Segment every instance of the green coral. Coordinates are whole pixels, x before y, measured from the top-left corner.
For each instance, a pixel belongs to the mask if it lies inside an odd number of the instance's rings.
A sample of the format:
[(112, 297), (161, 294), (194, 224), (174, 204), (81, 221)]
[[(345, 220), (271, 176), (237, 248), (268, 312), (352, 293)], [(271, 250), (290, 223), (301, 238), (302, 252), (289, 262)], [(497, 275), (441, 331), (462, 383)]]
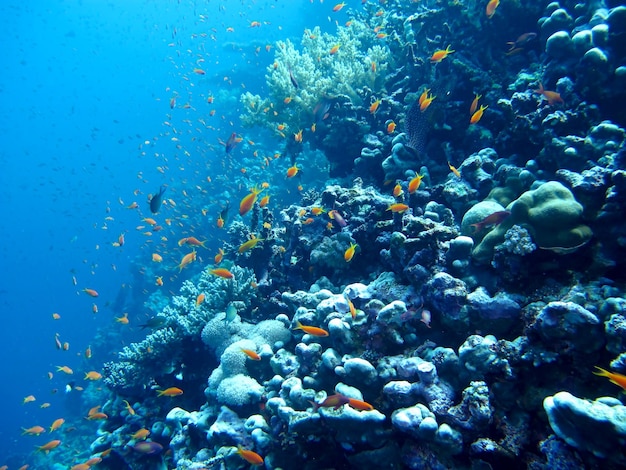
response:
[[(267, 67), (266, 80), (272, 97), (266, 98), (246, 92), (241, 97), (241, 101), (245, 106), (246, 112), (241, 117), (242, 122), (247, 126), (260, 125), (278, 133), (277, 126), (283, 123), (286, 127), (281, 132), (286, 135), (310, 126), (313, 122), (313, 109), (323, 98), (345, 95), (356, 105), (363, 105), (360, 91), (366, 87), (370, 96), (383, 92), (387, 70), (393, 67), (393, 58), (389, 47), (378, 39), (366, 22), (353, 20), (349, 26), (339, 27), (336, 36), (321, 32), (319, 27), (305, 31), (301, 42), (302, 50), (298, 50), (291, 41), (277, 41), (274, 62)], [(340, 46), (333, 55), (330, 51), (334, 46)], [(291, 76), (296, 80), (298, 88), (292, 83)]]
[(550, 250), (562, 254), (572, 252), (589, 241), (592, 236), (592, 230), (581, 222), (583, 207), (574, 198), (573, 194), (560, 183), (552, 181), (543, 184), (536, 189), (524, 193), (506, 208), (512, 214), (486, 235), (473, 251), (474, 258), (480, 262), (488, 262), (492, 259), (495, 246), (504, 241), (505, 233), (514, 225), (518, 225), (528, 230), (534, 243), (540, 248)]

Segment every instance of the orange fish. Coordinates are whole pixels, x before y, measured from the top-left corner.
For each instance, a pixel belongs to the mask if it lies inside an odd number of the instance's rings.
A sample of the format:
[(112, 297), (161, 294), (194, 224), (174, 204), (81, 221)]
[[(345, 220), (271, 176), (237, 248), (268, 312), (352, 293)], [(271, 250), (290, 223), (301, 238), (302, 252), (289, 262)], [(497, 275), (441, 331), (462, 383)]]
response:
[(124, 313), (121, 317), (115, 317), (115, 321), (122, 324), (126, 325), (129, 324), (128, 313)]
[(186, 242), (186, 244), (193, 246), (200, 246), (206, 249), (205, 244), (208, 241), (206, 240), (202, 242), (201, 242), (196, 238), (192, 236), (185, 238)]
[(126, 405), (126, 409), (130, 416), (131, 415), (135, 415), (136, 413), (135, 411), (127, 400), (123, 400), (123, 401)]
[(57, 313), (53, 313), (52, 316), (54, 320), (57, 320), (61, 318), (61, 316)]
[(416, 174), (409, 182), (408, 186), (408, 190), (409, 194), (413, 194), (420, 187), (423, 177), (422, 175)]
[(295, 142), (300, 143), (302, 142), (302, 136), (303, 130), (301, 129), (296, 133), (294, 133), (294, 138)]
[(241, 457), (243, 459), (247, 462), (254, 466), (260, 466), (264, 464), (264, 460), (260, 455), (253, 451), (244, 449), (239, 445), (237, 452)]
[(345, 2), (340, 2), (342, 3), (337, 4), (333, 7), (333, 11), (336, 12), (340, 11), (346, 4)]
[(159, 263), (163, 261), (163, 260), (162, 256), (157, 253), (153, 253), (152, 256), (152, 261), (155, 262), (159, 262)]
[(225, 223), (223, 218), (220, 214), (216, 222), (216, 226), (219, 228), (223, 228)]
[(441, 49), (434, 52), (430, 59), (431, 63), (436, 63), (440, 62), (447, 57), (447, 56), (455, 51), (450, 49), (451, 45), (448, 45), (446, 49), (444, 50)]
[(69, 375), (73, 374), (73, 370), (67, 366), (57, 366), (57, 372), (62, 372)]
[(89, 345), (85, 351), (85, 356), (88, 360), (89, 359), (92, 357), (92, 351), (90, 346)]
[(338, 51), (340, 47), (340, 44), (336, 44), (330, 49), (329, 54), (332, 55), (336, 54)]
[(99, 372), (95, 371), (90, 371), (86, 373), (85, 374), (84, 380), (90, 380), (94, 381), (99, 380), (103, 377), (102, 376)]
[(421, 106), (424, 101), (428, 96), (429, 93), (431, 89), (425, 89), (421, 94), (418, 100), (418, 102), (420, 105)]
[(97, 291), (93, 289), (86, 288), (82, 290), (82, 291), (92, 297), (98, 297), (99, 295)]
[(377, 111), (382, 100), (380, 99), (378, 99), (371, 104), (369, 108), (369, 112), (374, 115)]
[(198, 295), (196, 299), (196, 307), (198, 307), (204, 302), (205, 298), (205, 294), (203, 293), (202, 293)]
[(33, 426), (29, 428), (23, 428), (22, 427), (23, 431), (22, 435), (33, 435), (37, 436), (45, 432), (45, 428), (41, 426)]
[(302, 325), (300, 321), (296, 321), (296, 327), (292, 328), (295, 330), (300, 330), (304, 332), (313, 336), (321, 337), (325, 337), (329, 336), (328, 331), (318, 327)]
[(66, 421), (62, 418), (57, 418), (52, 424), (50, 428), (50, 432), (52, 432), (60, 428), (65, 422)]
[(57, 447), (61, 444), (61, 441), (57, 439), (58, 440), (52, 440), (45, 444), (41, 446), (38, 446), (38, 451), (43, 451), (47, 453), (51, 450)]
[(219, 264), (222, 260), (223, 258), (224, 252), (222, 248), (220, 248), (219, 247), (218, 252), (215, 256), (214, 259), (215, 264)]
[(240, 203), (239, 213), (242, 216), (248, 213), (252, 208), (254, 204), (257, 200), (259, 195), (264, 189), (259, 189), (255, 186), (250, 190), (252, 194), (249, 194), (242, 199)]
[(311, 209), (311, 213), (315, 216), (319, 216), (321, 214), (326, 212), (326, 210), (322, 207), (314, 207)]
[(388, 120), (386, 127), (386, 132), (389, 134), (391, 134), (396, 131), (395, 130), (397, 125), (396, 124), (393, 120), (389, 121)]
[(195, 250), (190, 253), (186, 254), (182, 259), (180, 264), (176, 266), (179, 268), (179, 272), (182, 272), (182, 269), (192, 262), (196, 260), (196, 252)]
[(162, 276), (160, 276), (156, 278), (155, 283), (155, 284), (159, 286), (163, 286), (163, 281)]
[(104, 420), (108, 419), (108, 415), (104, 413), (100, 412), (95, 412), (97, 413), (89, 414), (86, 418), (86, 419), (91, 421)]
[(258, 238), (253, 234), (251, 239), (245, 242), (239, 246), (238, 251), (239, 254), (254, 248), (259, 242), (264, 241), (264, 239)]
[(260, 200), (259, 205), (262, 208), (266, 206), (269, 203), (270, 197), (271, 196), (267, 195)]
[(348, 405), (358, 410), (365, 411), (369, 411), (374, 410), (374, 407), (370, 404), (364, 401), (356, 399), (350, 398), (348, 398)]
[(293, 177), (298, 173), (300, 169), (298, 168), (296, 164), (295, 164), (289, 168), (286, 173), (286, 177), (288, 178), (292, 178)]
[(618, 373), (610, 372), (597, 366), (594, 367), (600, 371), (598, 372), (593, 372), (593, 374), (604, 377), (608, 378), (610, 382), (621, 387), (622, 389), (626, 390), (626, 375)]
[(394, 188), (393, 191), (393, 195), (394, 197), (398, 197), (403, 194), (402, 186), (398, 183)]
[(345, 297), (348, 304), (350, 313), (353, 320), (355, 319), (357, 315), (357, 311), (352, 301), (347, 297)]
[(157, 390), (158, 394), (157, 396), (159, 397), (164, 396), (171, 397), (178, 396), (183, 394), (183, 390), (177, 387), (171, 387), (164, 390)]
[(470, 119), (470, 124), (475, 124), (479, 122), (482, 117), (484, 110), (488, 108), (488, 106), (481, 105), (480, 108), (473, 113)]
[(244, 348), (240, 348), (242, 352), (246, 354), (249, 358), (256, 361), (260, 361), (262, 359), (261, 358), (256, 351), (249, 349)]
[(490, 0), (486, 6), (486, 15), (490, 20), (493, 16), (498, 6), (499, 6), (500, 0)]
[(469, 112), (469, 113), (471, 117), (475, 112), (478, 106), (478, 102), (479, 100), (482, 96), (478, 94), (475, 93), (475, 96), (471, 104)]
[(350, 247), (345, 250), (344, 255), (344, 259), (346, 262), (350, 262), (354, 256), (356, 248), (358, 247), (358, 245), (354, 243), (350, 243)]
[(549, 105), (552, 105), (556, 103), (562, 103), (564, 102), (559, 93), (554, 91), (545, 90), (541, 82), (538, 89), (534, 90), (534, 92), (543, 95), (547, 100)]
[(209, 271), (209, 273), (226, 279), (230, 279), (234, 278), (234, 276), (228, 269), (222, 268), (217, 268)]
[(461, 174), (459, 170), (448, 162), (448, 165), (450, 170), (457, 178), (461, 178)]
[(395, 213), (401, 213), (407, 210), (409, 207), (408, 205), (401, 203), (395, 203), (390, 205), (387, 209), (387, 211), (391, 211)]
[(142, 428), (131, 435), (132, 438), (137, 440), (146, 438), (149, 436), (150, 432), (148, 429)]
[(426, 111), (431, 104), (432, 102), (436, 97), (437, 96), (431, 95), (427, 95), (420, 103), (420, 111), (422, 112)]

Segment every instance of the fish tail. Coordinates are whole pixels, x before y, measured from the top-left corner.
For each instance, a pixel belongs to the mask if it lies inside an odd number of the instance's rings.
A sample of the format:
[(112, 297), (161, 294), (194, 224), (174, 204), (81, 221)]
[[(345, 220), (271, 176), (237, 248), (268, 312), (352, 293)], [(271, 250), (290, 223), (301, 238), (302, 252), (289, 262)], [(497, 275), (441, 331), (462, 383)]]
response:
[(307, 401), (313, 406), (314, 413), (315, 412), (317, 412), (319, 408), (319, 404), (317, 402), (310, 400)]
[(594, 366), (595, 368), (599, 370), (599, 372), (595, 371), (593, 371), (593, 374), (596, 375), (606, 377), (610, 377), (611, 373), (608, 371), (598, 366)]

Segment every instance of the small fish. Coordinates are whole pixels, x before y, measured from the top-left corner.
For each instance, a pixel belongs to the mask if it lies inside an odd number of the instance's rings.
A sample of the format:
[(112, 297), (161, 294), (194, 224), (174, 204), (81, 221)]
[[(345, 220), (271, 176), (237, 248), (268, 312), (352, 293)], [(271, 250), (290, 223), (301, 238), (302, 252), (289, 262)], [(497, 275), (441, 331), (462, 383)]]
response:
[(162, 256), (157, 253), (153, 253), (152, 256), (152, 261), (155, 262), (159, 262), (159, 263), (163, 261), (163, 260)]
[(259, 195), (264, 189), (259, 189), (255, 186), (249, 190), (252, 192), (246, 196), (241, 200), (240, 205), (239, 212), (241, 216), (247, 214), (252, 208), (254, 204), (257, 200)]
[(88, 288), (84, 288), (82, 291), (88, 295), (92, 297), (98, 297), (99, 295), (97, 291), (93, 289)]
[(214, 257), (214, 262), (216, 265), (220, 264), (223, 258), (224, 252), (224, 251), (221, 247), (220, 249), (219, 247), (218, 252)]
[(170, 387), (164, 390), (157, 390), (157, 396), (159, 397), (163, 396), (172, 397), (179, 396), (183, 394), (183, 390), (177, 387)]
[(51, 450), (57, 447), (61, 444), (61, 440), (56, 439), (58, 440), (52, 440), (45, 444), (36, 448), (38, 449), (36, 450), (45, 452), (46, 454)]
[(430, 311), (426, 309), (422, 309), (420, 321), (425, 324), (428, 328), (432, 328), (431, 327), (430, 325), (432, 316)]
[(408, 186), (408, 190), (409, 194), (412, 194), (416, 192), (419, 188), (421, 184), (423, 177), (422, 175), (416, 174), (409, 182)]
[(38, 436), (46, 431), (45, 430), (42, 426), (33, 426), (29, 428), (23, 428), (22, 427), (23, 431), (22, 435), (31, 435)]
[(318, 327), (302, 325), (300, 321), (296, 321), (296, 327), (292, 328), (295, 330), (300, 330), (304, 332), (313, 336), (321, 337), (325, 337), (329, 336), (328, 331)]
[(131, 435), (131, 438), (136, 440), (140, 440), (145, 439), (150, 435), (150, 431), (148, 429), (142, 428), (137, 431)]
[(379, 107), (382, 100), (381, 99), (377, 99), (371, 104), (369, 108), (369, 112), (372, 114), (375, 114), (378, 110)]
[(166, 323), (166, 317), (162, 316), (155, 316), (148, 319), (144, 324), (138, 325), (142, 328), (140, 329), (151, 328), (158, 328), (162, 326)]
[(475, 112), (478, 106), (478, 100), (483, 96), (475, 93), (475, 96), (470, 106), (469, 115), (472, 116)]
[(95, 371), (90, 371), (86, 373), (85, 374), (84, 380), (89, 380), (94, 381), (102, 379), (102, 375), (99, 372)]
[(66, 366), (57, 366), (57, 372), (62, 372), (69, 375), (73, 374), (73, 370), (70, 367)]
[(486, 6), (485, 13), (486, 11), (486, 15), (490, 20), (494, 15), (496, 10), (500, 3), (500, 0), (490, 0)]
[(329, 396), (320, 403), (311, 402), (315, 412), (321, 407), (325, 407), (326, 408), (331, 407), (336, 411), (344, 405), (349, 403), (349, 398), (342, 394), (337, 393)]
[(288, 69), (289, 73), (289, 77), (291, 82), (295, 89), (297, 89), (299, 88), (299, 84), (293, 74), (291, 68)]
[(57, 418), (52, 424), (50, 428), (50, 432), (52, 432), (60, 428), (65, 422), (66, 421), (62, 418)]
[(303, 130), (301, 129), (296, 133), (294, 133), (294, 138), (295, 142), (300, 143), (302, 143), (302, 134)]
[(480, 108), (473, 113), (470, 119), (470, 124), (475, 124), (479, 122), (482, 117), (483, 113), (488, 107), (489, 106), (481, 105)]
[(209, 273), (226, 279), (230, 279), (234, 278), (234, 275), (228, 270), (224, 268), (217, 268), (209, 271)]
[(126, 409), (129, 415), (135, 415), (136, 413), (135, 411), (127, 400), (123, 400), (126, 406)]
[(447, 162), (450, 170), (457, 178), (461, 178), (461, 174), (460, 171), (449, 162)]
[(432, 103), (433, 100), (437, 97), (433, 95), (427, 95), (420, 103), (420, 110), (421, 112), (425, 112)]
[(350, 262), (353, 258), (355, 254), (355, 251), (358, 246), (356, 243), (350, 243), (350, 247), (346, 249), (344, 253), (344, 259), (346, 262)]
[(162, 203), (163, 195), (167, 188), (164, 184), (160, 188), (158, 193), (149, 197), (149, 206), (152, 213), (154, 214), (158, 213), (161, 207)]
[(386, 130), (387, 134), (391, 134), (394, 133), (397, 126), (397, 124), (392, 120), (386, 122)]
[(393, 191), (393, 195), (394, 197), (398, 197), (402, 195), (403, 194), (403, 190), (401, 184), (399, 183), (397, 183), (394, 188)]
[(434, 52), (430, 59), (431, 63), (438, 63), (442, 61), (444, 59), (450, 54), (455, 52), (456, 51), (450, 49), (451, 45), (448, 45), (446, 49), (441, 49)]
[(542, 95), (547, 100), (549, 105), (552, 105), (556, 103), (562, 103), (564, 102), (559, 93), (554, 91), (545, 90), (541, 82), (538, 89), (534, 90), (534, 92)]
[(239, 254), (244, 253), (244, 252), (252, 249), (255, 248), (258, 243), (264, 241), (264, 239), (258, 238), (257, 237), (253, 235), (251, 239), (245, 242), (239, 246), (238, 251)]
[(346, 4), (345, 2), (340, 2), (342, 3), (337, 4), (333, 7), (333, 11), (336, 12), (340, 11)]
[(227, 323), (231, 322), (236, 318), (237, 314), (237, 310), (235, 306), (231, 303), (227, 306), (227, 307), (225, 311), (225, 322), (228, 322)]
[(163, 286), (163, 280), (162, 276), (158, 276), (155, 281), (155, 284), (158, 286)]
[(405, 204), (401, 203), (395, 203), (390, 205), (387, 209), (387, 211), (391, 211), (394, 213), (402, 213), (410, 208), (409, 207), (409, 206)]
[(347, 223), (343, 217), (338, 211), (333, 209), (334, 210), (329, 211), (328, 215), (330, 219), (334, 220), (339, 226), (343, 228), (343, 227), (347, 226)]
[(120, 317), (114, 317), (115, 321), (121, 324), (126, 325), (130, 323), (130, 321), (128, 317), (128, 313), (126, 312)]
[(228, 155), (236, 146), (239, 142), (241, 142), (242, 138), (238, 138), (236, 133), (233, 132), (225, 144), (225, 150)]
[(237, 454), (244, 460), (250, 464), (254, 466), (260, 466), (264, 464), (264, 459), (260, 455), (253, 451), (244, 449), (238, 444)]
[(197, 296), (195, 304), (197, 308), (198, 307), (204, 302), (205, 298), (205, 295), (206, 294), (202, 293)]
[(338, 51), (340, 47), (340, 44), (336, 44), (330, 49), (329, 54), (332, 55), (336, 54)]
[(156, 455), (162, 452), (163, 446), (157, 442), (147, 441), (143, 441), (137, 443), (132, 447), (134, 451), (144, 455)]
[(256, 361), (260, 361), (262, 359), (261, 358), (257, 352), (253, 350), (244, 348), (240, 348), (240, 350), (244, 353), (251, 359)]
[(182, 269), (192, 262), (196, 260), (197, 259), (197, 255), (195, 250), (190, 253), (186, 254), (182, 259), (179, 265), (175, 266), (179, 268), (179, 272), (182, 272)]
[(497, 211), (484, 218), (484, 219), (477, 223), (471, 224), (470, 227), (472, 227), (474, 234), (481, 232), (485, 228), (490, 226), (494, 226), (498, 225), (503, 222), (506, 218), (510, 216), (511, 212), (506, 210), (502, 211)]
[(291, 178), (297, 175), (300, 169), (300, 167), (299, 169), (295, 163), (294, 165), (287, 169), (286, 176), (288, 178)]

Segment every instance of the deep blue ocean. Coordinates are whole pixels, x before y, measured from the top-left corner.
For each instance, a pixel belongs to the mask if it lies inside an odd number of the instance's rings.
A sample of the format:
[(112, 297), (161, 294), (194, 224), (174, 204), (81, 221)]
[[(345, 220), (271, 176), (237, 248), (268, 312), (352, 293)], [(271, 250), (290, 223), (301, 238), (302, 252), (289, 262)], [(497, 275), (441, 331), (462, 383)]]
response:
[[(229, 76), (236, 97), (243, 88), (257, 93), (265, 82), (258, 68), (266, 66), (270, 58), (256, 55), (250, 46), (243, 54), (238, 45), (254, 41), (260, 45), (291, 37), (298, 40), (305, 26), (328, 24), (328, 8), (306, 2), (306, 17), (299, 15), (297, 2), (281, 1), (230, 2), (204, 1), (10, 1), (0, 5), (0, 23), (2, 27), (3, 70), (0, 76), (0, 192), (2, 220), (0, 227), (0, 310), (2, 321), (0, 336), (2, 391), (0, 403), (0, 465), (13, 455), (26, 455), (50, 439), (44, 434), (38, 437), (21, 436), (21, 429), (36, 425), (48, 428), (54, 420), (72, 413), (72, 395), (63, 393), (68, 381), (82, 382), (85, 349), (92, 344), (93, 353), (89, 368), (95, 370), (138, 333), (119, 329), (110, 306), (124, 287), (132, 282), (129, 261), (138, 256), (146, 238), (133, 228), (141, 221), (135, 212), (124, 207), (136, 201), (147, 215), (147, 195), (177, 177), (160, 174), (154, 152), (166, 154), (174, 148), (164, 142), (173, 89), (182, 95), (190, 90), (177, 67), (188, 67), (189, 58), (178, 57), (175, 51), (199, 48), (191, 35), (219, 30), (216, 41), (202, 41), (208, 59), (203, 67), (207, 75), (192, 77), (198, 89), (216, 94)], [(219, 161), (224, 152), (207, 150), (190, 156), (187, 164), (192, 168), (201, 168), (209, 160)], [(114, 342), (95, 350), (92, 342), (98, 330), (118, 327)], [(238, 118), (238, 109), (215, 102), (216, 118), (225, 123)], [(218, 138), (226, 140), (230, 131), (218, 124), (203, 137), (219, 150)], [(68, 351), (55, 348), (55, 334), (70, 345)], [(71, 377), (55, 370), (64, 364), (76, 371)], [(95, 300), (80, 291), (84, 288), (96, 289), (100, 296)], [(121, 233), (126, 233), (123, 247), (111, 247)], [(267, 21), (263, 28), (249, 28), (251, 20)], [(175, 108), (174, 124), (182, 125), (182, 111)], [(21, 404), (28, 395), (35, 395), (36, 402)], [(194, 178), (192, 170), (179, 176)], [(199, 15), (206, 15), (206, 24), (198, 20)], [(91, 312), (95, 302), (99, 313)]]

